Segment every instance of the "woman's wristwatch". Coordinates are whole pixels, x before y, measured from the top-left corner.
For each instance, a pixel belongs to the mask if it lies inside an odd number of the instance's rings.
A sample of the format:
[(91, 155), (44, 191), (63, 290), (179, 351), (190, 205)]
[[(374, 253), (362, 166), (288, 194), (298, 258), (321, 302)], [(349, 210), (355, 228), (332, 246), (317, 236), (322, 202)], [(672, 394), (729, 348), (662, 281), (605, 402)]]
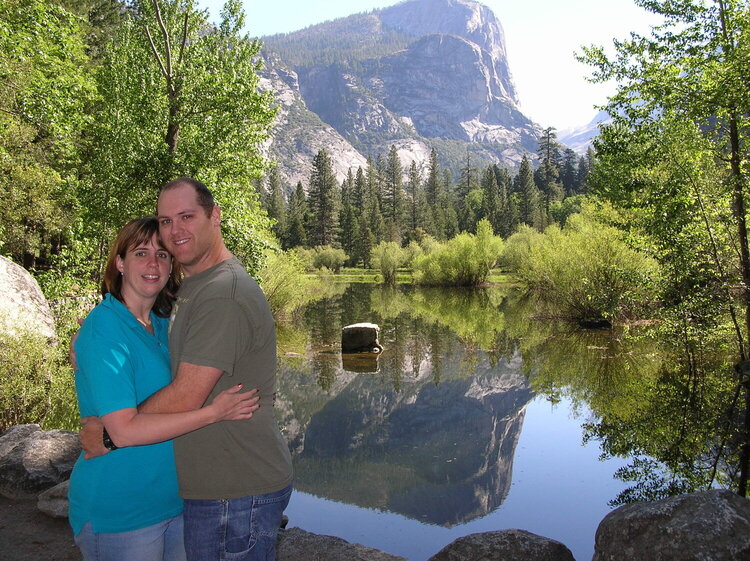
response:
[(118, 449), (118, 447), (112, 440), (105, 427), (103, 430), (103, 443), (104, 447), (111, 451)]

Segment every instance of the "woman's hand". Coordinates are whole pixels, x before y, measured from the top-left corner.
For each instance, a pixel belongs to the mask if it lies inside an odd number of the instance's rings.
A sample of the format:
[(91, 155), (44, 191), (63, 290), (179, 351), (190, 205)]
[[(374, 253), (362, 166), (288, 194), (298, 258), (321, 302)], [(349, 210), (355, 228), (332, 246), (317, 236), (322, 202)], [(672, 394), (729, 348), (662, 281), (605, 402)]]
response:
[(209, 406), (213, 409), (216, 415), (216, 421), (239, 420), (249, 419), (260, 406), (259, 401), (260, 397), (257, 389), (239, 393), (242, 388), (242, 383), (218, 393)]

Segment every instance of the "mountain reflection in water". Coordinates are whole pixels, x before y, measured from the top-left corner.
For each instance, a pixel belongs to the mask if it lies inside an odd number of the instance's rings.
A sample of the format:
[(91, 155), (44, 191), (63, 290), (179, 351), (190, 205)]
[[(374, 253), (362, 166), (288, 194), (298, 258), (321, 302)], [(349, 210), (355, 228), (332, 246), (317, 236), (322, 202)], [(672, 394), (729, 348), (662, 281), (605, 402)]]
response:
[[(352, 286), (341, 296), (311, 307), (295, 334), (281, 331), (280, 346), (285, 347), (285, 335), (306, 349), (281, 360), (279, 400), (277, 406), (294, 459), (296, 488), (309, 494), (363, 507), (389, 511), (430, 524), (453, 526), (484, 516), (501, 505), (510, 490), (514, 454), (523, 423), (525, 406), (534, 397), (518, 357), (493, 358), (426, 312), (431, 298), (429, 292), (404, 290), (387, 293), (368, 287)], [(381, 325), (381, 341), (386, 349), (377, 359), (376, 373), (346, 370), (337, 349), (341, 326), (357, 321), (373, 321)], [(442, 295), (435, 312), (444, 321), (451, 316), (444, 306), (454, 305), (456, 314), (465, 318), (474, 305), (482, 305), (498, 317), (475, 317), (478, 331), (491, 334), (502, 325), (502, 314), (481, 295), (458, 291), (452, 305)], [(357, 318), (358, 308), (369, 300), (375, 310)]]

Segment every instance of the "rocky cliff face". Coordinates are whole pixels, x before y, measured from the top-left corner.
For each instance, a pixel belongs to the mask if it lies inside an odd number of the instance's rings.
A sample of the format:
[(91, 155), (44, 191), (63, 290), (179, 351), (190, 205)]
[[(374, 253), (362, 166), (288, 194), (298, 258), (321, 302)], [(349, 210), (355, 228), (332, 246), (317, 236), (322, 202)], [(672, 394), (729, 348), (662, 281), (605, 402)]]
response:
[[(312, 158), (304, 157), (324, 146), (331, 154), (341, 180), (350, 164), (365, 161), (365, 155), (386, 154), (391, 145), (396, 146), (406, 169), (413, 160), (423, 164), (434, 146), (444, 166), (458, 168), (468, 149), (476, 166), (496, 161), (513, 168), (525, 154), (534, 153), (540, 129), (519, 111), (517, 96), (508, 64), (502, 26), (490, 9), (472, 0), (408, 0), (386, 9), (329, 22), (287, 35), (264, 38), (266, 51), (278, 54), (268, 57), (267, 85), (275, 90), (284, 108), (270, 150), (279, 160), (283, 176), (307, 179)], [(295, 119), (289, 118), (293, 111), (299, 112)], [(281, 82), (270, 77), (277, 74)]]
[(293, 189), (300, 180), (304, 186), (308, 184), (313, 159), (320, 148), (326, 148), (333, 156), (334, 171), (339, 181), (345, 177), (349, 169), (366, 166), (366, 159), (344, 138), (332, 127), (323, 122), (317, 115), (309, 110), (300, 94), (297, 74), (286, 66), (281, 60), (267, 53), (265, 59), (265, 67), (261, 74), (261, 88), (274, 92), (277, 102), (278, 112), (272, 137), (264, 148), (267, 156), (278, 162), (288, 189)]

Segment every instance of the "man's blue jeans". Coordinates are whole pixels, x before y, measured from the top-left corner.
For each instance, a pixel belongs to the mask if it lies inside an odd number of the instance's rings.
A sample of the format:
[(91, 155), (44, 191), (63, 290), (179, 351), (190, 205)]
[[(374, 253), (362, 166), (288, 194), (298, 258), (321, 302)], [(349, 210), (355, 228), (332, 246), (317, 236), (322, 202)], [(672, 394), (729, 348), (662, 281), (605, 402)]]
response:
[(276, 561), (276, 542), (283, 512), (289, 501), (292, 490), (291, 485), (279, 491), (268, 494), (221, 500), (185, 500), (184, 516), (185, 530), (185, 547), (188, 561)]

